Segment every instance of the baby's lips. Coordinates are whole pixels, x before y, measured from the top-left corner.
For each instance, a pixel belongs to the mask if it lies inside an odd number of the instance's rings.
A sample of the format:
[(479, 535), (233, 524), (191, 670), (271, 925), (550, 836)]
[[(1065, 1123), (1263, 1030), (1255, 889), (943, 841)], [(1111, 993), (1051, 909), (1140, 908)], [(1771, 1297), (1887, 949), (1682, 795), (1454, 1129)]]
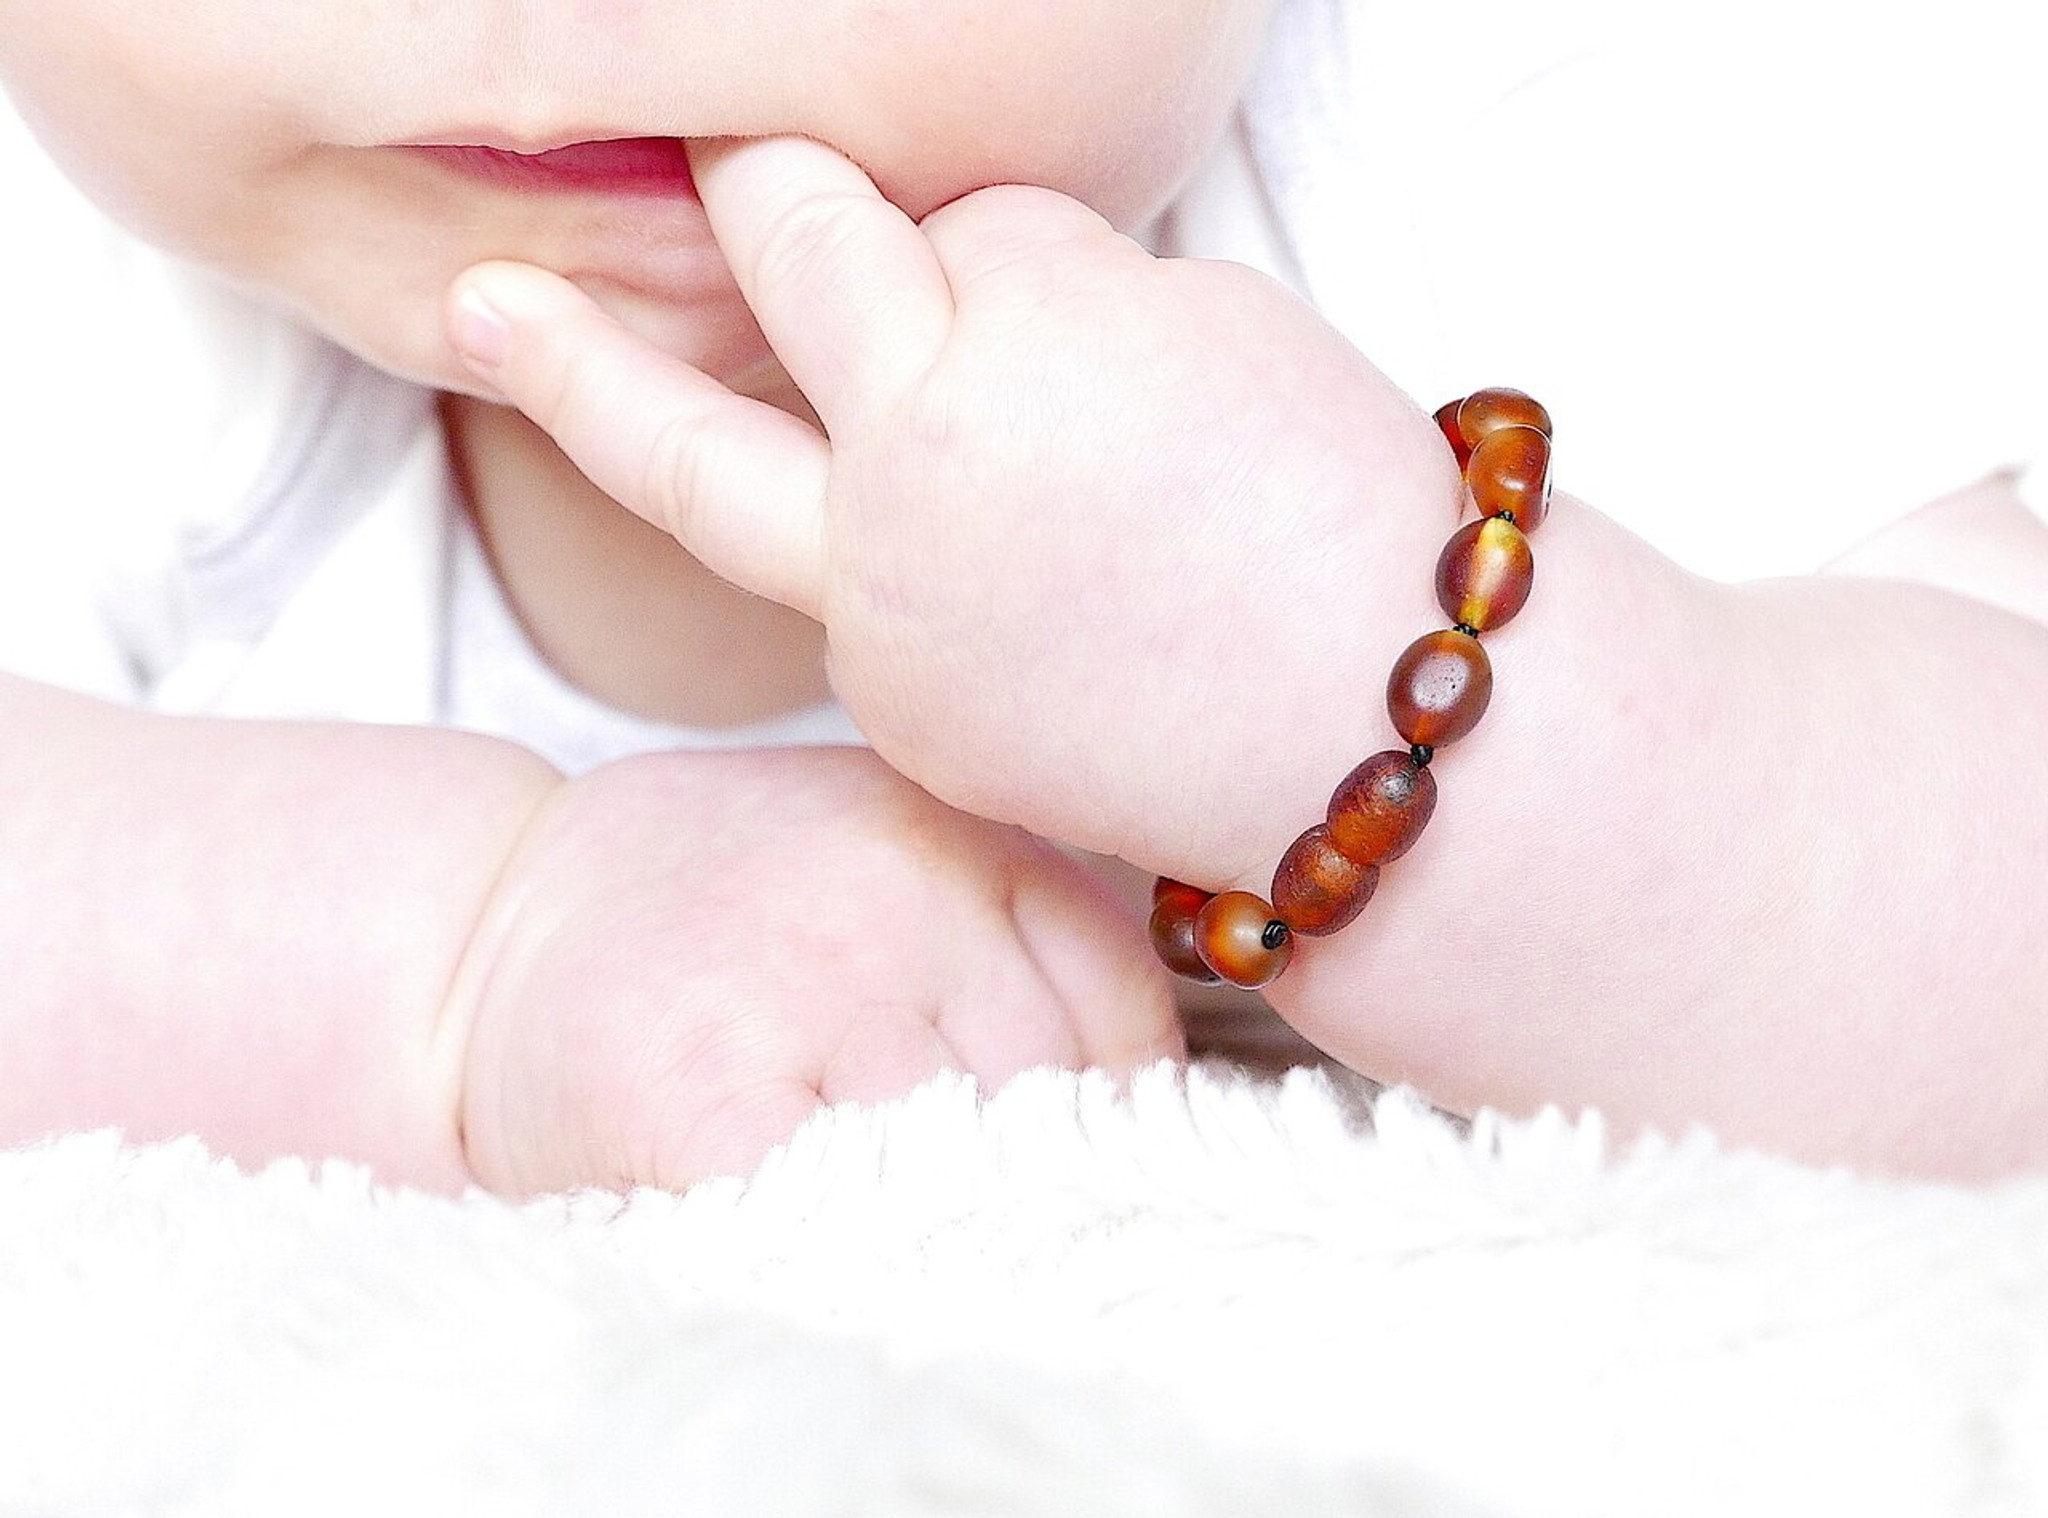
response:
[(638, 195), (697, 200), (697, 190), (686, 142), (674, 137), (639, 137), (580, 141), (535, 152), (488, 144), (407, 144), (405, 150), (472, 179), (521, 190), (590, 195)]

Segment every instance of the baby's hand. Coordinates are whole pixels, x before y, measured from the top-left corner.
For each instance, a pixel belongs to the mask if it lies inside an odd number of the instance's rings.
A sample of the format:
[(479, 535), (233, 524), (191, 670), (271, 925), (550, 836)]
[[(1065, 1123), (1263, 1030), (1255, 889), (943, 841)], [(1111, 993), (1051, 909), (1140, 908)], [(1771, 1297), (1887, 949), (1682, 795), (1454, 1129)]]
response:
[[(845, 159), (817, 142), (785, 138), (700, 149), (697, 176), (716, 234), (766, 334), (830, 434), (729, 391), (635, 338), (564, 282), (520, 266), (487, 265), (466, 275), (451, 304), (451, 330), (493, 383), (549, 430), (594, 480), (736, 582), (818, 616), (828, 627), (834, 688), (880, 753), (949, 803), (1169, 873), (1200, 860), (1210, 878), (1271, 864), (1273, 819), (1287, 802), (1320, 798), (1359, 755), (1384, 742), (1376, 683), (1428, 610), (1427, 572), (1460, 507), (1456, 470), (1433, 424), (1305, 305), (1267, 278), (1234, 263), (1157, 259), (1077, 202), (1047, 190), (1009, 185), (976, 192), (914, 224)], [(1417, 587), (1391, 644), (1361, 637), (1380, 586)], [(1332, 706), (1350, 671), (1369, 667), (1375, 684)], [(1341, 724), (1334, 745), (1302, 746), (1301, 728)]]
[(1182, 1051), (1167, 988), (1132, 917), (1079, 868), (1025, 833), (951, 812), (860, 749), (816, 749), (732, 754), (648, 755), (610, 765), (566, 785), (529, 828), (505, 871), (450, 1000), (448, 1036), (469, 1038), (460, 1108), (469, 1167), (485, 1186), (517, 1194), (581, 1185), (684, 1184), (709, 1175), (743, 1173), (824, 1103), (894, 1098), (942, 1070), (968, 1071), (989, 1089), (1026, 1067), (1098, 1065), (1123, 1072)]

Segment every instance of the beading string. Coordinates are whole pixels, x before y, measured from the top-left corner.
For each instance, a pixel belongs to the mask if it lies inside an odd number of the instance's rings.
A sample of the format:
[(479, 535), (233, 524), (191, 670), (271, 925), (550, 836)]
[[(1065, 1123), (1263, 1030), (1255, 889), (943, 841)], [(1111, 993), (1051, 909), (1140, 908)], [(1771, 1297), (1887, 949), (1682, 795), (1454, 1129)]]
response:
[(1333, 793), (1324, 822), (1303, 832), (1286, 851), (1274, 875), (1270, 902), (1248, 891), (1213, 894), (1164, 877), (1155, 884), (1149, 936), (1170, 970), (1190, 980), (1256, 989), (1272, 982), (1291, 962), (1295, 937), (1332, 935), (1357, 917), (1377, 888), (1381, 867), (1412, 849), (1435, 809), (1438, 789), (1429, 768), (1435, 750), (1466, 735), (1477, 725), (1490, 700), (1494, 677), (1480, 637), (1505, 625), (1525, 604), (1534, 578), (1528, 538), (1547, 514), (1550, 495), (1551, 422), (1546, 409), (1522, 391), (1490, 387), (1439, 408), (1434, 416), (1456, 459), (1481, 518), (1456, 530), (1442, 550), (1436, 568), (1436, 596), (1453, 625), (1417, 638), (1396, 661), (1386, 686), (1389, 716), (1408, 749), (1374, 753), (1350, 773)]

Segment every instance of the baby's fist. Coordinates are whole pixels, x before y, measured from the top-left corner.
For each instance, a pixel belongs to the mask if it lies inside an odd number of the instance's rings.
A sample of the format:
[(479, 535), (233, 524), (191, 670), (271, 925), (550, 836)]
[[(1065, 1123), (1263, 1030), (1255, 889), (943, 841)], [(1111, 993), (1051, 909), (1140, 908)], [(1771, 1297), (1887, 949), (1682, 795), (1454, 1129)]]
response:
[(1171, 999), (1134, 922), (1100, 884), (1038, 839), (949, 810), (860, 749), (815, 749), (745, 753), (649, 755), (608, 766), (569, 784), (526, 831), (479, 931), (473, 982), (451, 999), (452, 1037), (468, 1032), (461, 1110), (467, 1159), (480, 1183), (515, 1195), (577, 1186), (684, 1185), (709, 1175), (743, 1173), (824, 1104), (889, 1100), (944, 1070), (968, 1072), (987, 1090), (1033, 1065), (1132, 1069), (1182, 1051)]
[(947, 803), (1167, 874), (1220, 880), (1271, 868), (1275, 811), (1326, 797), (1334, 764), (1373, 732), (1358, 681), (1383, 679), (1428, 591), (1397, 599), (1456, 523), (1463, 494), (1439, 429), (1311, 308), (1274, 281), (1234, 263), (1157, 258), (1080, 203), (1043, 187), (992, 185), (911, 222), (853, 163), (821, 143), (782, 138), (693, 149), (707, 216), (755, 317), (823, 428), (741, 395), (642, 341), (572, 285), (536, 270), (497, 264), (468, 271), (450, 297), (450, 337), (605, 490), (676, 537), (721, 576), (818, 617), (828, 631), (833, 688), (878, 753)]

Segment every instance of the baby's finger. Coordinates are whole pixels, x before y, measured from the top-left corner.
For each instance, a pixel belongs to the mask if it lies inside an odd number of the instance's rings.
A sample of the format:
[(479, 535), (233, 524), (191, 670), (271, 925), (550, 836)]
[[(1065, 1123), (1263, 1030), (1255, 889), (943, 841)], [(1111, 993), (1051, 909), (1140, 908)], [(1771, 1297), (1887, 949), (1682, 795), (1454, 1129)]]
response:
[(888, 1007), (868, 1010), (850, 1009), (846, 1024), (831, 1035), (830, 1046), (816, 1077), (817, 1092), (824, 1102), (874, 1104), (894, 1100), (943, 1073), (960, 1071), (962, 1060), (943, 1033), (912, 1010)]
[(716, 139), (691, 144), (691, 167), (713, 230), (744, 295), (783, 365), (825, 422), (828, 430), (898, 395), (934, 362), (952, 322), (951, 289), (928, 242), (907, 215), (884, 197), (863, 171), (840, 153), (809, 138)]
[(985, 1092), (994, 1092), (1023, 1070), (1049, 1066), (1079, 1069), (1090, 1061), (1062, 995), (1027, 949), (1023, 954), (987, 952), (971, 956), (959, 981), (935, 1008), (935, 1026)]
[(1016, 879), (1009, 909), (1018, 934), (1045, 982), (1061, 998), (1083, 1058), (1092, 1065), (1123, 1075), (1165, 1059), (1184, 1058), (1185, 1042), (1168, 979), (1145, 943), (1144, 934), (1100, 881), (1076, 881), (1066, 872), (1027, 870)]
[(635, 513), (667, 530), (717, 574), (740, 586), (815, 617), (822, 597), (825, 492), (831, 452), (814, 428), (771, 406), (736, 394), (629, 332), (568, 281), (530, 266), (501, 262), (478, 265), (457, 279), (447, 298), (448, 336), (470, 365), (545, 430), (594, 483)]

